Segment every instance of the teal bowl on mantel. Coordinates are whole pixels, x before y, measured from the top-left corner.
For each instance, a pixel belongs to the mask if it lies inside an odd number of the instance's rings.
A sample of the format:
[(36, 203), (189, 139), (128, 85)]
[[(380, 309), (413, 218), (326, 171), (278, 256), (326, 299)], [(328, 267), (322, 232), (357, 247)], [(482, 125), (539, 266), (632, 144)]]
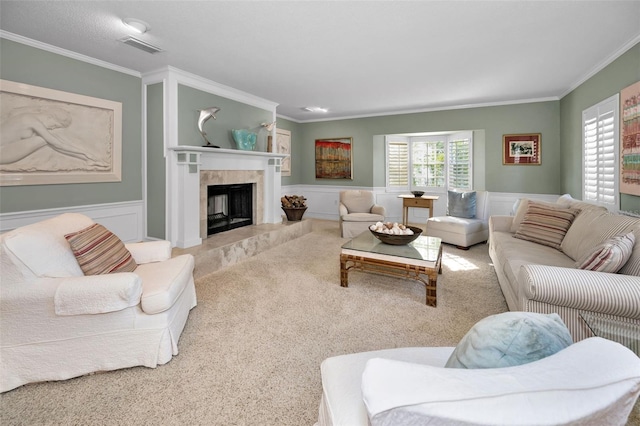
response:
[(233, 138), (237, 145), (238, 149), (243, 150), (250, 151), (254, 151), (257, 139), (257, 134), (244, 129), (233, 129), (232, 134)]

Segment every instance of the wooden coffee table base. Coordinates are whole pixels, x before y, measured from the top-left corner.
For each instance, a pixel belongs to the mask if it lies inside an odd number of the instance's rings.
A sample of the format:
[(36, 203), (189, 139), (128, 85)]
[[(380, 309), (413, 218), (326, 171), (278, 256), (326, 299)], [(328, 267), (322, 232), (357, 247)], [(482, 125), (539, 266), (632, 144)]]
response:
[[(426, 304), (433, 307), (437, 307), (437, 282), (438, 274), (442, 274), (441, 263), (442, 247), (440, 247), (438, 258), (433, 267), (427, 267), (373, 258), (357, 255), (341, 253), (340, 258), (340, 278), (342, 287), (348, 287), (348, 275), (351, 270), (358, 270), (364, 272), (379, 273), (404, 278), (412, 279), (420, 282), (424, 284), (426, 289)], [(421, 276), (427, 276), (426, 280)]]

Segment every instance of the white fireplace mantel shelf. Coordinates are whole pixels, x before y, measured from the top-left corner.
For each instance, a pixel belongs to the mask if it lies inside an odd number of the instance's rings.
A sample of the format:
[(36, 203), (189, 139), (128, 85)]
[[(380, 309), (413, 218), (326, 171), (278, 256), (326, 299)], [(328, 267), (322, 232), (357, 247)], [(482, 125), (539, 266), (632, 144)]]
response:
[(231, 155), (252, 156), (285, 159), (289, 154), (273, 153), (269, 152), (253, 151), (248, 151), (236, 149), (212, 148), (203, 147), (195, 146), (176, 146), (168, 148), (173, 151), (194, 152), (205, 153), (209, 153), (213, 155), (219, 154), (220, 155)]
[(281, 162), (288, 154), (195, 146), (174, 146), (168, 148), (167, 165), (169, 179), (168, 190), (169, 222), (168, 236), (174, 246), (185, 248), (201, 244), (202, 238), (200, 225), (201, 187), (201, 173), (205, 171), (260, 171), (263, 175), (262, 184), (258, 190), (262, 192), (262, 212), (257, 212), (256, 223), (279, 223), (282, 219), (279, 211), (281, 186)]

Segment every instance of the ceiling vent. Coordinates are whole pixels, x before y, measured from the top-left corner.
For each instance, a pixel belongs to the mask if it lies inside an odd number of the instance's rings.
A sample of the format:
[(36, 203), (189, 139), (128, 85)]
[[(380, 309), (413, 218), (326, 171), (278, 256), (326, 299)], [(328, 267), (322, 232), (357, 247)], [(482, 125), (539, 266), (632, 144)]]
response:
[(154, 54), (163, 51), (159, 48), (143, 41), (130, 36), (127, 37), (119, 40), (128, 45), (139, 49), (144, 51), (148, 53)]

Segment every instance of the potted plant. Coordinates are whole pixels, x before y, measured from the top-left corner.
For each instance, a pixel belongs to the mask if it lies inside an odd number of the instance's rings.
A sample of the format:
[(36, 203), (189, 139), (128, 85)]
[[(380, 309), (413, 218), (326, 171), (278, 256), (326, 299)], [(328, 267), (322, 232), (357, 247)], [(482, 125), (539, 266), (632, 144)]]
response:
[(281, 198), (282, 209), (285, 213), (287, 217), (288, 221), (300, 221), (303, 215), (307, 208), (306, 203), (306, 199), (304, 196), (292, 195), (290, 196), (286, 195)]

